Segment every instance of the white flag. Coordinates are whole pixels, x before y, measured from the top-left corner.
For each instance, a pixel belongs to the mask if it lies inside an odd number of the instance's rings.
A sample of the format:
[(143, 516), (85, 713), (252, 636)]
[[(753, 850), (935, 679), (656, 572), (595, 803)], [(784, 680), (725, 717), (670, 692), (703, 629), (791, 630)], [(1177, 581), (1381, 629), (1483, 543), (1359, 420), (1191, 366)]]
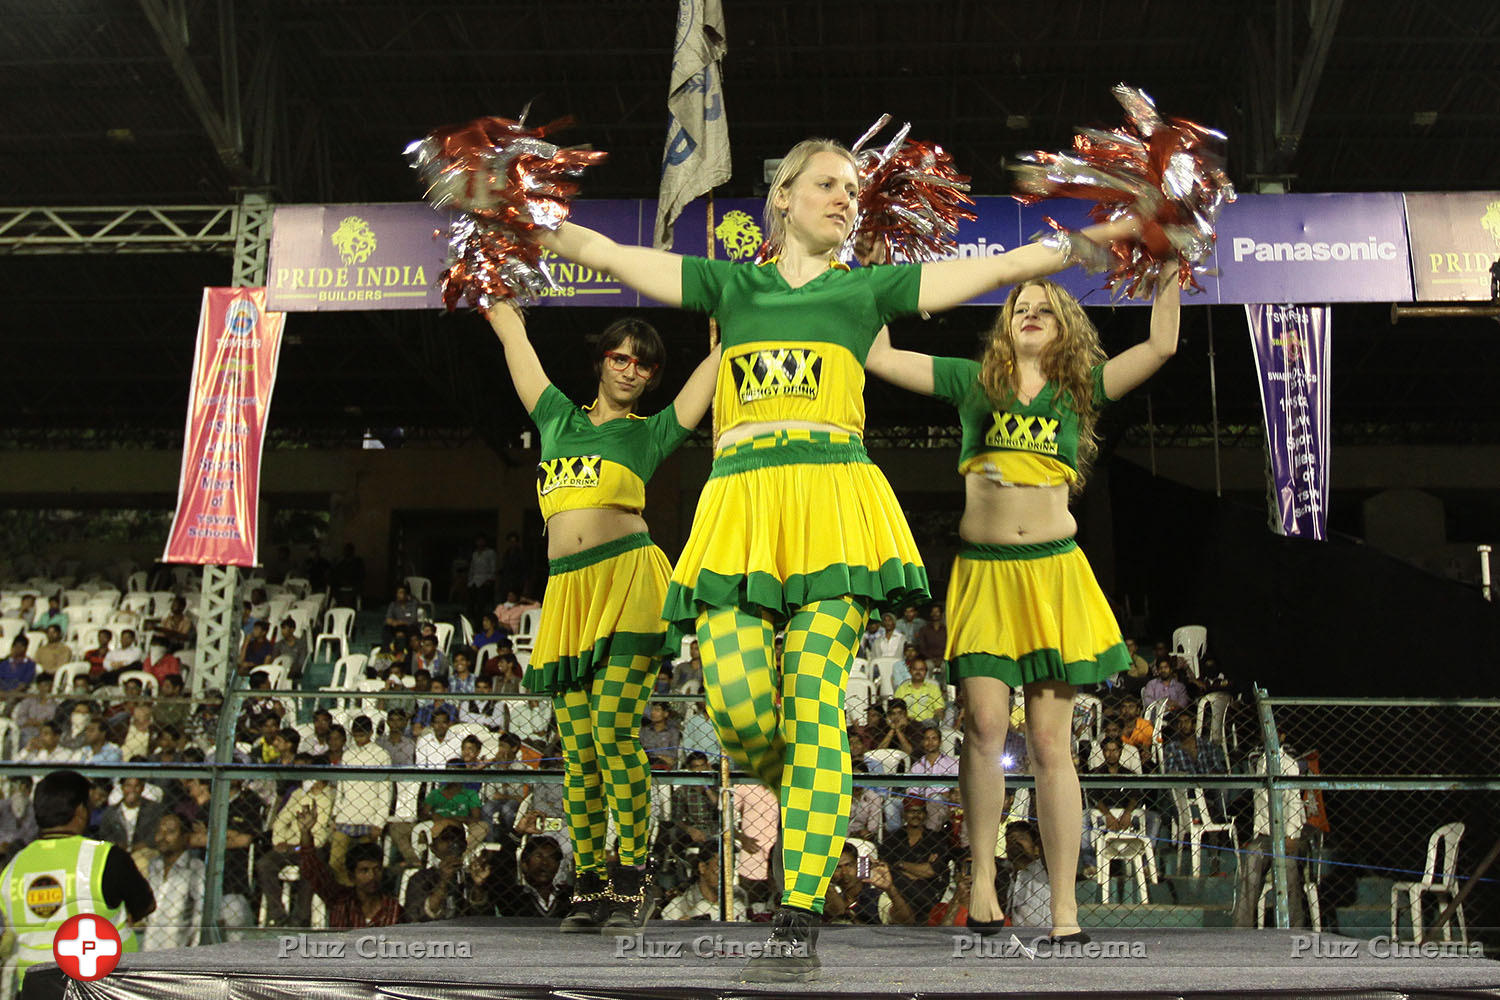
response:
[(679, 12), (668, 101), (669, 121), (653, 244), (658, 248), (671, 247), (674, 222), (687, 204), (730, 178), (731, 164), (720, 64), (726, 49), (722, 0), (679, 0)]

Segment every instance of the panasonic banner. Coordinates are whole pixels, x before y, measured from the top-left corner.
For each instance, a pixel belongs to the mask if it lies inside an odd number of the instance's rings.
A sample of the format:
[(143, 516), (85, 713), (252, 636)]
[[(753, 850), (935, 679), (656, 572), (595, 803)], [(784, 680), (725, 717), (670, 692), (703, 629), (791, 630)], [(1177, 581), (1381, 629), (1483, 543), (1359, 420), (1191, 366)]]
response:
[(1327, 306), (1271, 305), (1245, 305), (1258, 374), (1269, 451), (1272, 495), (1270, 499), (1272, 526), (1281, 534), (1321, 540), (1325, 538), (1328, 494), (1330, 387), (1331, 309)]

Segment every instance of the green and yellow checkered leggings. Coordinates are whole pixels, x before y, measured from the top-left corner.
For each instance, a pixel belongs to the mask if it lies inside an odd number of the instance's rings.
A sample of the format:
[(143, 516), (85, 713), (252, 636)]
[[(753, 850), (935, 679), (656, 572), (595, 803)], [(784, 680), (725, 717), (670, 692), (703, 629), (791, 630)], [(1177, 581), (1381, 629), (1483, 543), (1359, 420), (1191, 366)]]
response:
[[(821, 912), (828, 885), (846, 838), (853, 783), (844, 714), (847, 679), (868, 610), (860, 599), (845, 597), (812, 602), (797, 610), (787, 623), (782, 672), (778, 678), (773, 660), (774, 624), (768, 615), (737, 608), (715, 609), (701, 613), (696, 621), (708, 707), (720, 741), (732, 760), (780, 794), (786, 887), (781, 904)], [(778, 685), (781, 697), (780, 713), (775, 703)], [(766, 831), (744, 831), (759, 839)]]
[(613, 656), (593, 675), (589, 687), (562, 692), (553, 699), (564, 756), (564, 803), (577, 872), (602, 871), (606, 865), (605, 852), (609, 810), (613, 812), (618, 836), (618, 854), (621, 865), (641, 865), (647, 860), (648, 844), (650, 769), (638, 738), (645, 702), (655, 683), (660, 661), (652, 656)]

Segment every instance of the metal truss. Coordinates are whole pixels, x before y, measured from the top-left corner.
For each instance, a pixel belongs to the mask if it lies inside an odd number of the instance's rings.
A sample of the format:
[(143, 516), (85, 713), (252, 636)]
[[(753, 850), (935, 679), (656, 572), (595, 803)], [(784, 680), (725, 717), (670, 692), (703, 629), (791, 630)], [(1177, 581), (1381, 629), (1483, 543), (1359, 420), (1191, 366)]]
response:
[(230, 665), (237, 660), (239, 649), (238, 610), (236, 606), (238, 583), (238, 568), (234, 566), (203, 565), (202, 593), (198, 617), (197, 646), (197, 661), (199, 668), (193, 671), (193, 697), (198, 699), (209, 686), (225, 693), (227, 683), (231, 676)]
[(239, 229), (236, 205), (163, 206), (139, 205), (135, 206), (84, 206), (0, 208), (0, 254), (175, 253), (227, 253), (235, 250)]

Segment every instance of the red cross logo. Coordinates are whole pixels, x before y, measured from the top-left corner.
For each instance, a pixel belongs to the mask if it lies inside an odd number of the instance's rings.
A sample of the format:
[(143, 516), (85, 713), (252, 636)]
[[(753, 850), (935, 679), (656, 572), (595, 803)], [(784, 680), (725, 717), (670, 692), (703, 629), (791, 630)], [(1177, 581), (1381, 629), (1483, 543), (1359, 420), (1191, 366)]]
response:
[(115, 927), (107, 919), (91, 914), (78, 914), (67, 920), (54, 937), (53, 950), (56, 963), (66, 975), (76, 980), (91, 981), (103, 978), (115, 969), (123, 950), (120, 936)]

